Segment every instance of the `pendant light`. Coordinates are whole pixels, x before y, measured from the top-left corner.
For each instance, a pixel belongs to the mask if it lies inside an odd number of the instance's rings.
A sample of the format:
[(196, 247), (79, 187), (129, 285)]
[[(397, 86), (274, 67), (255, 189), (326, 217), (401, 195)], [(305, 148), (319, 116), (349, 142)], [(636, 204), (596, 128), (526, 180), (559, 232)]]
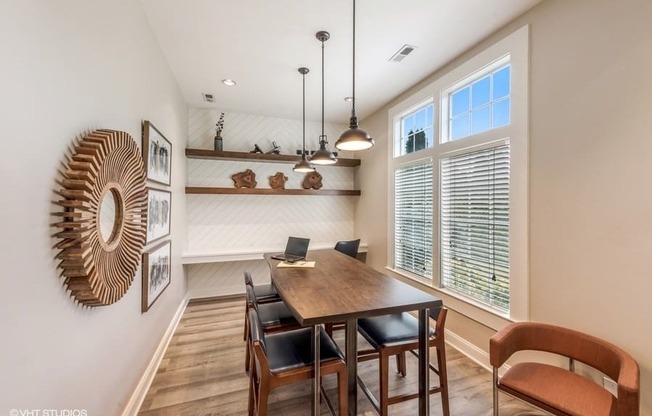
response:
[(367, 132), (359, 128), (355, 108), (355, 8), (356, 1), (353, 0), (353, 79), (352, 106), (350, 122), (350, 128), (341, 134), (335, 145), (337, 149), (351, 151), (365, 150), (370, 148), (374, 145), (374, 141)]
[(302, 74), (303, 92), (303, 139), (301, 159), (294, 167), (293, 170), (295, 172), (312, 172), (316, 169), (307, 161), (305, 148), (306, 146), (305, 123), (305, 76), (309, 71), (309, 69), (305, 67), (298, 68), (298, 72)]
[(324, 132), (324, 42), (328, 40), (331, 35), (325, 31), (318, 31), (315, 37), (322, 43), (322, 118), (322, 131), (319, 137), (319, 150), (312, 155), (310, 159), (311, 163), (318, 165), (331, 165), (336, 163), (337, 159), (333, 153), (329, 151), (327, 146), (328, 144), (327, 137)]

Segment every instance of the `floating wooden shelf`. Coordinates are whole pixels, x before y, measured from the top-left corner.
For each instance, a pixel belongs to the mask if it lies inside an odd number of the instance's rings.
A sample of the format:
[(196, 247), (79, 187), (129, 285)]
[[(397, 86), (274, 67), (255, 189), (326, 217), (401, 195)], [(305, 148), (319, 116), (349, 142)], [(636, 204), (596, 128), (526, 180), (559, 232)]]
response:
[(216, 194), (259, 195), (291, 195), (314, 196), (361, 196), (361, 190), (316, 190), (294, 189), (251, 188), (233, 188), (211, 187), (186, 187), (186, 194)]
[[(297, 163), (300, 159), (300, 155), (282, 155), (240, 152), (224, 151), (217, 151), (202, 149), (186, 149), (186, 157), (193, 159), (218, 159), (227, 160), (250, 161), (258, 162), (281, 163)], [(342, 167), (352, 167), (359, 166), (361, 162), (360, 159), (338, 158), (338, 163), (329, 166)]]

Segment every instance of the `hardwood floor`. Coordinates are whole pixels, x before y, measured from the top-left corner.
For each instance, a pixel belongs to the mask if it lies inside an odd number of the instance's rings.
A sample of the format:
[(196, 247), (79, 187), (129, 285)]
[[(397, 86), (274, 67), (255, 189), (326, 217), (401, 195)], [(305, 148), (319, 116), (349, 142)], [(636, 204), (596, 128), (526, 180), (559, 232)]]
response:
[[(243, 332), (244, 298), (190, 302), (177, 328), (139, 412), (140, 416), (164, 415), (177, 416), (246, 415), (248, 399), (248, 378), (244, 371), (244, 349)], [(447, 346), (451, 415), (490, 416), (492, 412), (491, 374), (456, 350)], [(310, 381), (272, 391), (268, 415), (297, 416), (309, 416), (311, 387)], [(390, 394), (417, 390), (417, 359), (408, 354), (407, 362), (408, 376), (403, 378), (395, 374), (395, 361), (391, 360)], [(501, 416), (537, 416), (545, 414), (501, 394)], [(378, 379), (377, 360), (359, 363), (359, 374), (373, 391), (377, 393)], [(417, 404), (415, 400), (390, 406), (390, 415), (411, 416), (416, 414)], [(363, 393), (359, 390), (359, 415), (376, 415)], [(324, 384), (333, 402), (336, 403), (335, 378), (331, 376), (324, 379)], [(442, 415), (440, 395), (431, 395), (431, 415)], [(343, 350), (343, 331), (337, 331), (334, 337)], [(322, 405), (322, 415), (328, 415), (327, 407)], [(360, 338), (359, 345), (363, 346), (364, 341)], [(432, 374), (432, 381), (437, 380), (436, 376)]]

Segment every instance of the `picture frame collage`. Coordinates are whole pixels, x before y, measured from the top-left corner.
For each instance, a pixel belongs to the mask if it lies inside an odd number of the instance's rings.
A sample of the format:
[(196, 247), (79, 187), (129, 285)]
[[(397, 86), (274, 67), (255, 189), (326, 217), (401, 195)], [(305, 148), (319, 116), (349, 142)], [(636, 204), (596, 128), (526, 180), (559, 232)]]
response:
[[(148, 183), (146, 247), (151, 246), (142, 254), (142, 291), (141, 312), (146, 313), (171, 283), (171, 240), (164, 238), (170, 236), (172, 192), (168, 189), (171, 184), (171, 172), (172, 144), (149, 120), (144, 120), (142, 124), (142, 152)], [(149, 245), (158, 242), (154, 247)]]

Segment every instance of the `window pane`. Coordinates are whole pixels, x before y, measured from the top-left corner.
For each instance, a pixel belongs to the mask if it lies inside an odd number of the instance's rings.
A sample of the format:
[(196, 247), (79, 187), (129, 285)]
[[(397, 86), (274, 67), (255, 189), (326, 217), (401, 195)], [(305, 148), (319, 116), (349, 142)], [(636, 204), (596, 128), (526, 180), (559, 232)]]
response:
[(510, 97), (500, 101), (493, 104), (493, 127), (495, 128), (503, 126), (510, 124)]
[(397, 156), (401, 156), (410, 153), (432, 147), (433, 143), (432, 137), (433, 133), (433, 124), (434, 104), (429, 104), (401, 118), (400, 123), (400, 138), (395, 138), (396, 142)]
[(504, 312), (509, 311), (510, 298), (509, 289), (509, 188), (510, 165), (508, 145), (502, 145), (497, 147), (463, 154), (441, 160), (441, 238), (440, 242), (442, 286), (448, 289)]
[(395, 236), (394, 253), (395, 267), (428, 278), (432, 277), (432, 260), (433, 210), (432, 163), (397, 169), (395, 173)]
[(410, 115), (402, 119), (402, 137), (405, 138), (410, 134), (410, 130), (414, 129), (413, 128), (413, 124), (414, 116)]
[(451, 125), (451, 139), (456, 139), (465, 137), (470, 134), (470, 118), (468, 114), (466, 114), (458, 118), (452, 120)]
[(426, 126), (426, 111), (427, 110), (423, 109), (418, 111), (415, 115), (415, 130), (424, 129)]
[(488, 76), (472, 84), (472, 108), (474, 109), (480, 106), (484, 105), (488, 103), (490, 99), (490, 82), (491, 78)]
[(472, 112), (472, 119), (471, 134), (474, 134), (489, 130), (491, 127), (490, 106), (485, 106)]
[(469, 86), (463, 89), (456, 92), (451, 95), (451, 113), (452, 117), (454, 117), (465, 112), (469, 112)]
[(510, 65), (493, 74), (493, 99), (496, 100), (502, 97), (509, 95), (510, 91)]

